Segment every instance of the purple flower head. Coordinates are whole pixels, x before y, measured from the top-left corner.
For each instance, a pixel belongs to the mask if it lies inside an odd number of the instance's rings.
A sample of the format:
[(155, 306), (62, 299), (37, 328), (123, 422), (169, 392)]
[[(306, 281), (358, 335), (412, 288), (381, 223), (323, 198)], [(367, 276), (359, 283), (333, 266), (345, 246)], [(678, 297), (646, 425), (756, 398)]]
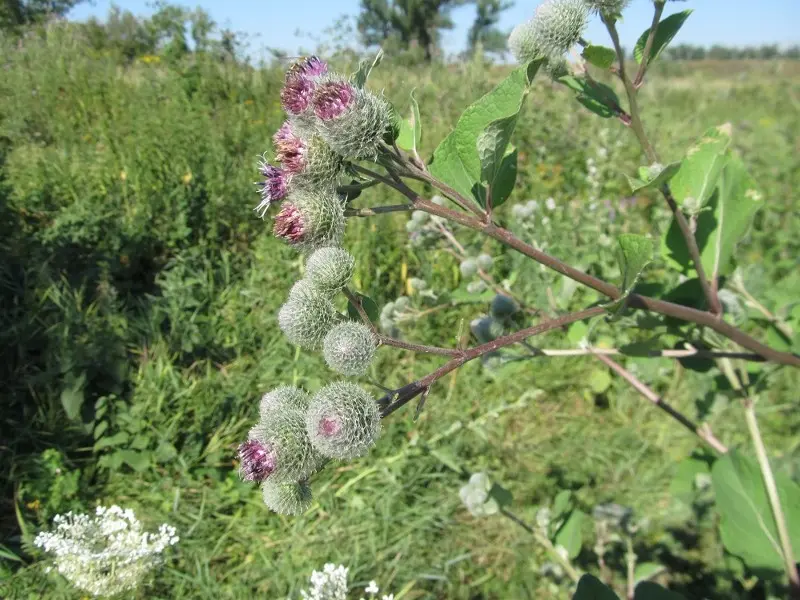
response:
[(313, 100), (313, 105), (316, 116), (324, 121), (332, 120), (344, 114), (354, 101), (355, 97), (355, 89), (349, 83), (342, 81), (332, 81), (319, 86), (314, 93)]
[(337, 435), (341, 429), (341, 424), (338, 419), (331, 417), (324, 417), (319, 421), (318, 430), (320, 436), (327, 437), (332, 437)]
[(281, 162), (283, 167), (288, 173), (295, 174), (302, 172), (306, 166), (307, 146), (305, 142), (293, 133), (290, 123), (286, 122), (273, 137), (273, 141), (276, 149), (276, 159)]
[(271, 447), (256, 440), (251, 439), (239, 445), (238, 452), (241, 464), (240, 471), (241, 480), (248, 481), (260, 482), (266, 479), (276, 468), (276, 457)]
[(281, 93), (281, 99), (282, 105), (285, 111), (291, 114), (296, 115), (303, 113), (308, 107), (311, 102), (314, 91), (316, 86), (312, 80), (302, 75), (297, 75), (287, 79)]
[(287, 202), (282, 205), (280, 212), (276, 216), (273, 231), (275, 236), (284, 239), (290, 243), (296, 243), (301, 242), (305, 234), (305, 225), (302, 213), (294, 204)]
[(315, 56), (308, 57), (304, 57), (294, 63), (289, 69), (286, 74), (286, 80), (296, 76), (316, 77), (328, 73), (328, 64)]

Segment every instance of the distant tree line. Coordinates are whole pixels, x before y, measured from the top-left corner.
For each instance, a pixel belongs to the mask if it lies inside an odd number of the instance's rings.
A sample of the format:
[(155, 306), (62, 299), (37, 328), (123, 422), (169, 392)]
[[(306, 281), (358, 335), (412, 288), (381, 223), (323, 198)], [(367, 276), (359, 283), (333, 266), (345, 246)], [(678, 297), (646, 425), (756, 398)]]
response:
[(717, 45), (706, 47), (688, 44), (679, 44), (666, 49), (666, 53), (669, 58), (675, 60), (719, 60), (752, 59), (768, 60), (773, 59), (800, 59), (800, 44), (782, 48), (776, 44), (767, 44), (759, 46), (746, 46), (742, 47)]

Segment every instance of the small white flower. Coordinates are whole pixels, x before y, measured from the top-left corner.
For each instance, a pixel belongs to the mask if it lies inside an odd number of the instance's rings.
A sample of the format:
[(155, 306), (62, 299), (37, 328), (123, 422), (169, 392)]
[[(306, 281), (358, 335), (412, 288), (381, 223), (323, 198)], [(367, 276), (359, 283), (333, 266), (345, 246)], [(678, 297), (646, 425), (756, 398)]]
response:
[(491, 482), (485, 473), (480, 472), (473, 474), (470, 478), (469, 482), (460, 489), (459, 494), (462, 501), (470, 513), (476, 517), (487, 516), (498, 513), (499, 508), (497, 501), (493, 498), (489, 498), (489, 492), (492, 486)]
[(555, 200), (551, 197), (549, 197), (545, 202), (546, 208), (551, 211), (555, 210), (556, 206), (556, 204)]
[(374, 595), (378, 593), (379, 592), (379, 588), (374, 580), (373, 579), (365, 589), (366, 593)]
[(160, 526), (157, 533), (144, 532), (132, 509), (124, 510), (115, 505), (110, 507), (98, 506), (94, 516), (69, 512), (54, 518), (55, 531), (39, 533), (33, 544), (55, 555), (55, 568), (75, 586), (94, 595), (110, 596), (134, 589), (139, 585), (145, 574), (162, 562), (161, 555), (165, 549), (179, 541), (175, 528), (165, 524)]

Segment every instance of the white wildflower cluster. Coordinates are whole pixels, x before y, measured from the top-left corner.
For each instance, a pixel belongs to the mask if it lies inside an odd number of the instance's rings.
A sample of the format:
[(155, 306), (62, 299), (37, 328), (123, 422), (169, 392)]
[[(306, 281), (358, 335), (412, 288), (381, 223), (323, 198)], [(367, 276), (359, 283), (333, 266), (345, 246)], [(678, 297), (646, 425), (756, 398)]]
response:
[[(346, 566), (329, 563), (324, 566), (322, 571), (313, 571), (309, 581), (311, 589), (301, 591), (301, 599), (306, 600), (346, 600), (348, 587), (347, 580), (349, 570)], [(362, 596), (361, 600), (373, 599), (377, 600), (380, 589), (375, 581), (371, 581), (365, 589), (366, 598)], [(394, 600), (394, 594), (380, 596), (380, 600)]]
[(179, 541), (175, 528), (163, 523), (155, 534), (146, 532), (132, 510), (114, 505), (110, 507), (98, 506), (94, 515), (68, 513), (54, 517), (55, 531), (41, 533), (33, 540), (35, 545), (55, 555), (55, 566), (57, 571), (77, 587), (95, 596), (110, 596), (134, 589), (139, 585), (146, 574), (163, 561), (161, 555), (165, 549)]
[(499, 509), (497, 501), (489, 496), (492, 485), (486, 473), (481, 472), (472, 474), (468, 483), (460, 489), (459, 495), (463, 503), (471, 514), (476, 517), (489, 516), (497, 513)]

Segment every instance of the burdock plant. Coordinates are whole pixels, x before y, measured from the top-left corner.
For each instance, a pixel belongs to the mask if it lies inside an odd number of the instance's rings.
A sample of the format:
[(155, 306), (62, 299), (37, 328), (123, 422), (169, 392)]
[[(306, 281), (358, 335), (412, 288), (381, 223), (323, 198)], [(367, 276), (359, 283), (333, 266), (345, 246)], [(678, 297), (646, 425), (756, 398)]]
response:
[[(293, 287), (276, 320), (292, 344), (322, 352), (332, 371), (350, 377), (363, 377), (382, 345), (442, 357), (442, 363), (431, 372), (398, 388), (385, 387), (377, 399), (356, 381), (335, 381), (310, 394), (279, 388), (263, 397), (259, 422), (240, 449), (243, 479), (263, 482), (265, 503), (274, 510), (295, 515), (311, 504), (310, 478), (329, 460), (352, 460), (367, 453), (380, 436), (381, 421), (419, 397), (418, 413), (438, 381), (471, 361), (502, 360), (505, 351), (517, 350), (516, 361), (554, 356), (589, 356), (633, 388), (707, 447), (702, 464), (710, 464), (723, 545), (747, 566), (760, 572), (783, 570), (792, 589), (800, 594), (800, 585), (785, 508), (800, 505), (800, 491), (792, 482), (773, 474), (754, 409), (757, 399), (752, 377), (760, 365), (799, 367), (800, 357), (786, 349), (793, 329), (772, 315), (783, 336), (783, 348), (764, 343), (765, 327), (755, 321), (744, 330), (729, 319), (722, 306), (734, 306), (731, 295), (753, 298), (734, 274), (734, 251), (763, 202), (762, 193), (731, 148), (731, 126), (710, 128), (682, 157), (663, 161), (645, 130), (637, 96), (648, 70), (691, 11), (660, 19), (666, 3), (656, 0), (652, 27), (643, 33), (634, 52), (638, 65), (631, 74), (615, 26), (625, 1), (545, 0), (512, 34), (508, 45), (521, 64), (494, 89), (471, 105), (427, 161), (420, 154), (422, 127), (413, 98), (414, 117), (403, 121), (383, 97), (364, 88), (370, 71), (379, 61), (364, 63), (351, 78), (332, 72), (317, 58), (303, 59), (289, 69), (280, 97), (288, 119), (274, 138), (278, 166), (261, 165), (264, 217), (274, 200), (282, 202), (275, 212), (273, 232), (306, 257), (305, 277)], [(546, 61), (555, 66), (550, 74), (576, 95), (576, 110), (588, 110), (633, 133), (643, 152), (642, 168), (628, 177), (632, 193), (659, 197), (670, 217), (658, 242), (631, 222), (618, 240), (616, 283), (602, 278), (601, 268), (589, 273), (546, 252), (509, 229), (510, 222), (529, 232), (534, 218), (544, 225), (560, 203), (511, 203), (521, 156), (511, 145), (514, 130), (537, 71)], [(461, 275), (476, 294), (492, 287), (495, 300), (478, 308), (472, 322), (473, 345), (452, 347), (425, 345), (399, 339), (403, 317), (426, 314), (417, 309), (420, 303), (439, 299), (436, 283), (410, 276), (403, 296), (379, 310), (372, 300), (350, 288), (355, 259), (342, 247), (348, 218), (374, 218), (399, 211), (409, 214), (409, 239), (423, 249), (444, 246), (459, 258)], [(623, 365), (631, 334), (638, 327), (651, 342), (634, 354), (656, 360), (700, 361), (707, 370), (716, 369), (717, 392), (737, 397), (757, 460), (732, 450), (705, 424), (699, 424), (673, 407)], [(579, 310), (564, 313), (556, 303), (536, 307), (513, 290), (513, 277), (498, 282), (491, 273), (499, 267), (483, 249), (496, 242), (585, 289)], [(531, 344), (534, 337), (561, 331), (580, 321), (593, 321), (573, 348), (542, 349)], [(583, 38), (588, 15), (597, 13), (608, 31), (613, 48), (596, 45)], [(383, 184), (400, 195), (398, 204), (370, 207), (365, 189)], [(598, 349), (591, 344), (594, 326), (608, 328), (618, 340)], [(458, 238), (469, 230), (484, 237), (477, 259)], [(594, 68), (619, 81), (627, 102), (591, 74)], [(563, 55), (577, 45), (584, 47), (581, 61), (569, 69), (560, 67)], [(494, 498), (503, 513), (509, 497), (494, 497), (493, 488), (481, 491), (481, 502)], [(600, 581), (579, 586), (577, 598), (588, 598)], [(648, 270), (658, 247), (665, 261), (658, 270)], [(603, 252), (607, 245), (600, 239), (587, 241), (593, 252)], [(665, 347), (652, 327), (668, 332), (671, 342)], [(347, 299), (348, 312), (341, 314), (340, 293)], [(652, 295), (644, 295), (643, 279), (651, 283)]]

